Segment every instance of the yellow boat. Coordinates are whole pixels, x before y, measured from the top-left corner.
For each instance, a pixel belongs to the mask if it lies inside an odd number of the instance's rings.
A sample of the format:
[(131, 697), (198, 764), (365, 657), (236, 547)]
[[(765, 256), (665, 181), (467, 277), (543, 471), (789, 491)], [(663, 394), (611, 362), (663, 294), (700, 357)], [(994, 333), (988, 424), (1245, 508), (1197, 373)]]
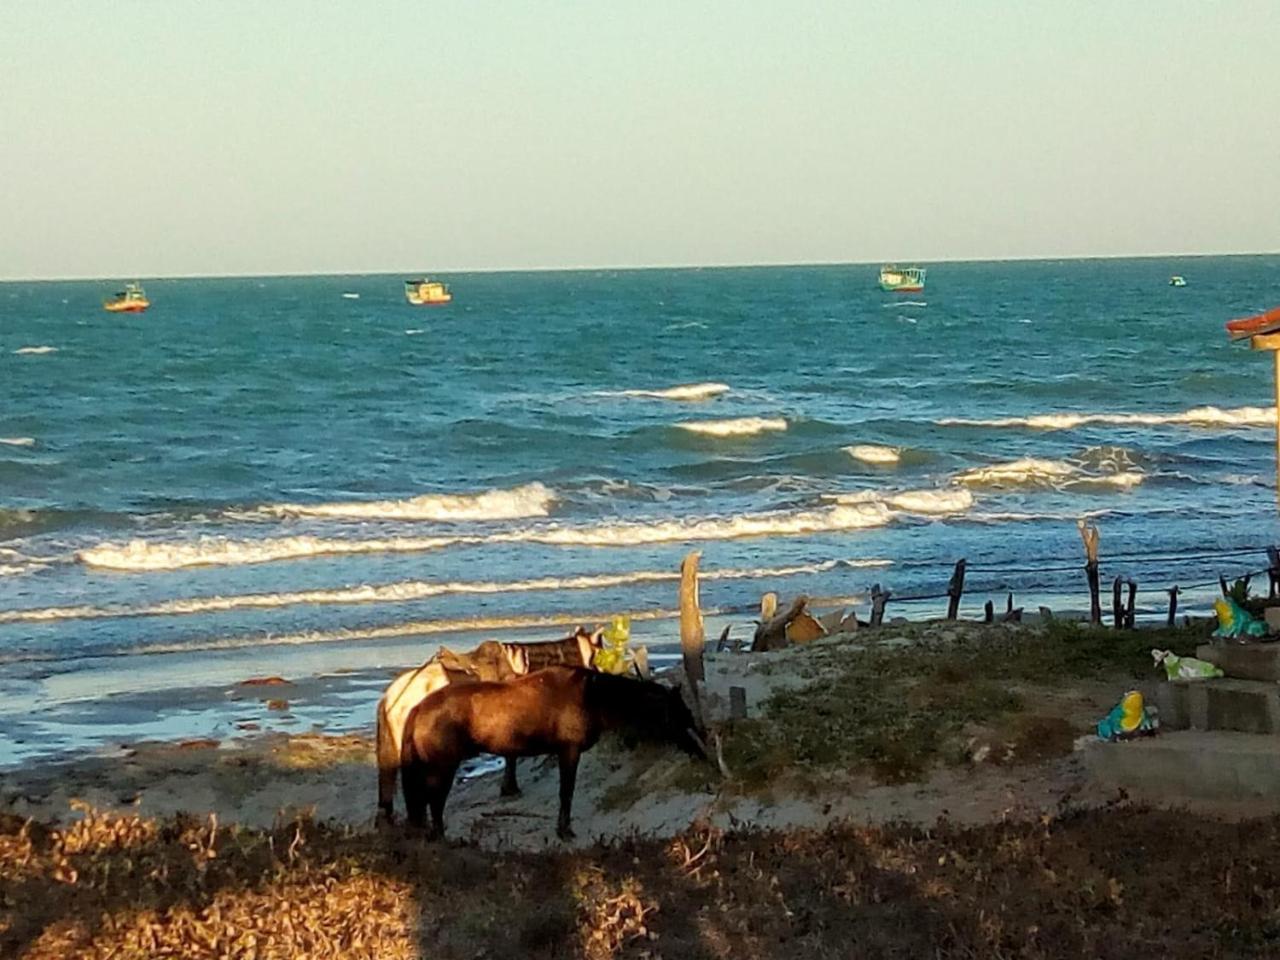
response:
[(138, 313), (143, 312), (151, 305), (142, 287), (139, 283), (128, 283), (124, 290), (117, 292), (114, 297), (103, 302), (103, 307), (106, 311), (114, 313)]
[(452, 299), (452, 295), (444, 283), (425, 279), (418, 279), (405, 281), (405, 295), (408, 302), (414, 305), (441, 305), (449, 303)]

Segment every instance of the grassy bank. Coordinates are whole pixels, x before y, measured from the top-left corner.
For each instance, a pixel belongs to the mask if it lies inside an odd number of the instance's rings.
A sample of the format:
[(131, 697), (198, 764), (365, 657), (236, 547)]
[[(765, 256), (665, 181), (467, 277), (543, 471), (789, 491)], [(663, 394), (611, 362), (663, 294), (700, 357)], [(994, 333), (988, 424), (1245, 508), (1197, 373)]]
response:
[[(1038, 628), (935, 624), (897, 629), (892, 646), (857, 647), (858, 640), (815, 645), (802, 651), (805, 683), (777, 690), (763, 703), (755, 718), (736, 723), (726, 736), (726, 759), (744, 788), (769, 785), (784, 776), (827, 771), (866, 772), (885, 783), (919, 780), (934, 763), (968, 760), (976, 743), (986, 744), (994, 760), (1032, 761), (1070, 751), (1074, 738), (1088, 729), (1077, 719), (1065, 718), (1049, 706), (1056, 694), (1084, 680), (1112, 680), (1117, 700), (1128, 683), (1157, 678), (1150, 652), (1154, 646), (1190, 655), (1209, 629), (1115, 631), (1061, 622)], [(758, 670), (796, 670), (797, 664), (763, 661)]]
[(29, 958), (274, 957), (562, 957), (707, 958), (838, 957), (1158, 957), (1273, 956), (1280, 945), (1280, 818), (1239, 825), (1189, 822), (1175, 814), (1113, 808), (1064, 819), (960, 829), (941, 823), (934, 828), (834, 826), (822, 832), (728, 833), (694, 829), (674, 840), (633, 842), (579, 852), (491, 853), (293, 822), (272, 831), (228, 831), (206, 822), (94, 817), (63, 832), (11, 821), (0, 824), (0, 955)]

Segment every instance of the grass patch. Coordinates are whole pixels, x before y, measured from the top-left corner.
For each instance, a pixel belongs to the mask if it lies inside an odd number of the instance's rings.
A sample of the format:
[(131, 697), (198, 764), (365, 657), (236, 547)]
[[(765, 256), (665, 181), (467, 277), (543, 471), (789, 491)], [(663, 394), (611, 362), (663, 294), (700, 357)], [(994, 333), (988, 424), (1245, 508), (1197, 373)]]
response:
[[(1038, 629), (981, 628), (956, 625), (945, 640), (925, 635), (913, 646), (855, 651), (814, 647), (805, 686), (776, 692), (763, 704), (760, 718), (734, 724), (726, 736), (725, 758), (743, 788), (760, 789), (783, 775), (826, 770), (867, 772), (886, 784), (919, 780), (938, 760), (959, 755), (955, 743), (969, 726), (1003, 728), (1026, 707), (1013, 685), (1054, 687), (1070, 680), (1120, 675), (1137, 678), (1153, 677), (1152, 648), (1169, 648), (1180, 654), (1192, 653), (1208, 630), (1115, 631), (1057, 622)], [(1032, 760), (1069, 751), (1072, 732), (1065, 722), (1022, 717), (1009, 733), (1018, 742), (1009, 756)]]

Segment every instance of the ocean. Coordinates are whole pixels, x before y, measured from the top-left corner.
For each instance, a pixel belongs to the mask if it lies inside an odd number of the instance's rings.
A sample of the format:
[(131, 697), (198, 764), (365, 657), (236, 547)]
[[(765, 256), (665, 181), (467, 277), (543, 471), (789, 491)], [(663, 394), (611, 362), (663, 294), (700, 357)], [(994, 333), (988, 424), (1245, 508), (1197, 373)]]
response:
[[(0, 706), (1, 760), (75, 747), (86, 705), (234, 681), (252, 667), (292, 677), (415, 663), (443, 642), (464, 646), (510, 629), (544, 637), (629, 610), (636, 639), (661, 649), (675, 638), (676, 572), (687, 550), (703, 550), (702, 603), (743, 637), (764, 590), (861, 600), (874, 582), (894, 591), (888, 615), (937, 616), (953, 562), (969, 561), (964, 614), (977, 617), (985, 600), (1077, 610), (1087, 605), (1077, 518), (1100, 526), (1104, 587), (1117, 574), (1138, 580), (1140, 613), (1163, 618), (1167, 587), (1182, 583), (1184, 608), (1206, 610), (1218, 575), (1265, 568), (1264, 547), (1278, 542), (1271, 359), (1227, 343), (1223, 321), (1280, 304), (1280, 256), (931, 264), (924, 294), (882, 294), (873, 265), (450, 274), (451, 306), (419, 309), (404, 302), (401, 275), (148, 280), (149, 313), (109, 316), (99, 304), (117, 282), (10, 282), (0, 290)], [(351, 717), (365, 717), (374, 684), (351, 695)]]

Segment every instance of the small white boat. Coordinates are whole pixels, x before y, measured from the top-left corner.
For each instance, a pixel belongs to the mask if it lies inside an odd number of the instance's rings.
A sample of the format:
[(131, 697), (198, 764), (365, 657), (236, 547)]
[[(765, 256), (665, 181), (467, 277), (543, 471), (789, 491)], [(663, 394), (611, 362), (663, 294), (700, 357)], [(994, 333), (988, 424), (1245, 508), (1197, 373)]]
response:
[(1185, 278), (1180, 275), (1173, 275), (1169, 281), (1169, 285), (1175, 287), (1185, 287), (1187, 284)]

